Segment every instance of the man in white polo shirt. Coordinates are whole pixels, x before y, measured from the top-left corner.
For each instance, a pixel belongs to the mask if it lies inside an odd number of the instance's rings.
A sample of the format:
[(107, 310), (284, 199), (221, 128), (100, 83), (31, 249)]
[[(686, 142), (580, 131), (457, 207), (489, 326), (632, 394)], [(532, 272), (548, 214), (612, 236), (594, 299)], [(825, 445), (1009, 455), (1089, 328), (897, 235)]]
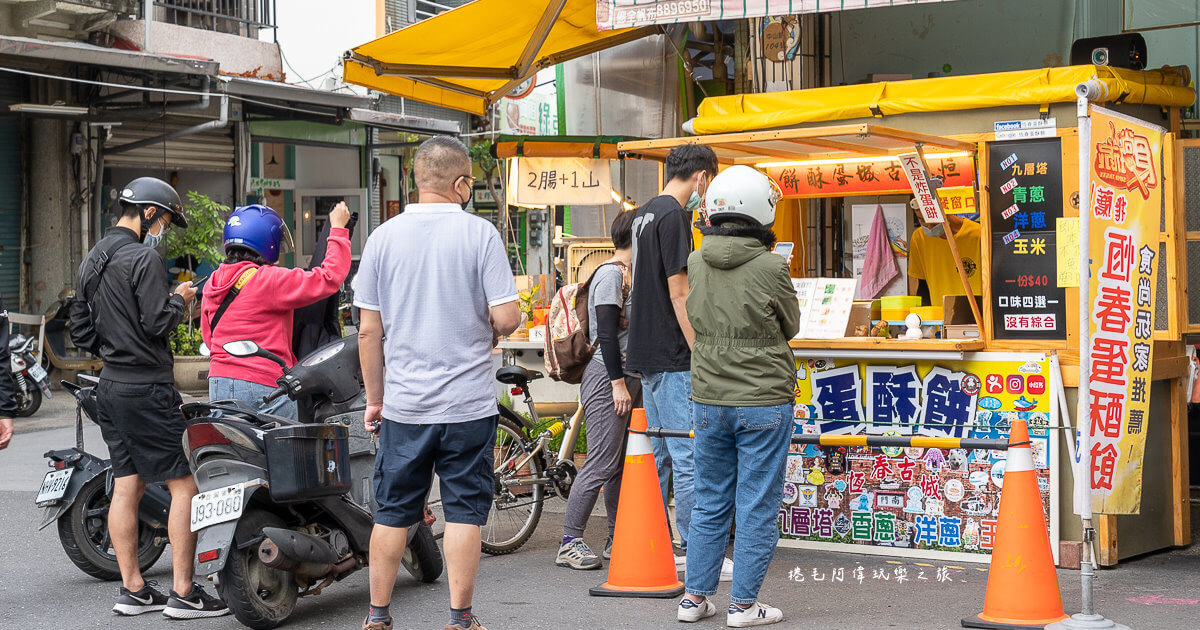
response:
[(480, 526), (486, 522), (493, 496), (493, 458), (498, 402), (491, 371), (491, 351), (498, 336), (512, 332), (519, 323), (517, 291), (500, 235), (492, 223), (464, 211), (474, 189), (468, 150), (458, 139), (437, 136), (420, 145), (413, 164), (420, 200), (376, 229), (368, 238), (354, 283), (355, 303), (361, 310), (360, 355), (367, 402), (365, 421), (368, 431), (379, 431), (380, 439), (374, 478), (377, 509), (370, 550), (370, 609), (363, 630), (391, 630), (393, 624), (388, 607), (407, 538), (407, 528), (420, 522), (435, 471), (438, 476), (446, 523), (444, 545), (452, 611), (446, 630), (485, 630), (470, 611), (480, 554)]

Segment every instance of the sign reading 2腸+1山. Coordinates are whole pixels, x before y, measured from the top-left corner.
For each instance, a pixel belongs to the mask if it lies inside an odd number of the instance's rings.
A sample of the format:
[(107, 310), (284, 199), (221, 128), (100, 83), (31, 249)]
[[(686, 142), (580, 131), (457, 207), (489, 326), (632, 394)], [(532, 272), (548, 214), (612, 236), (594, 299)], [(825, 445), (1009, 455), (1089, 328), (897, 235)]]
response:
[[(821, 447), (793, 444), (786, 463), (784, 497), (778, 520), (783, 544), (799, 546), (839, 543), (869, 548), (904, 549), (917, 556), (944, 557), (947, 553), (990, 554), (993, 547), (1006, 460), (1006, 451), (924, 448)], [(795, 433), (901, 435), (1007, 439), (1010, 423), (1018, 417), (1028, 421), (1039, 487), (1047, 515), (1051, 514), (1050, 464), (1055, 458), (1047, 426), (1057, 423), (1057, 405), (1047, 356), (1039, 353), (976, 353), (961, 361), (917, 361), (798, 359), (796, 372)]]

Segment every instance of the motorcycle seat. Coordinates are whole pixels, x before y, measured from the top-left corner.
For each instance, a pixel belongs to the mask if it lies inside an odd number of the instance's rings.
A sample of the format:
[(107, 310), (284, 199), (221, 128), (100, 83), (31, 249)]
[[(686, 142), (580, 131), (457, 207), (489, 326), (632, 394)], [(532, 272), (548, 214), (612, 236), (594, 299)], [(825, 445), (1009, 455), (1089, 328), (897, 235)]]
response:
[(530, 381), (536, 380), (545, 377), (542, 373), (535, 371), (526, 369), (520, 366), (514, 365), (500, 368), (496, 373), (496, 380), (505, 384), (517, 387), (526, 387)]

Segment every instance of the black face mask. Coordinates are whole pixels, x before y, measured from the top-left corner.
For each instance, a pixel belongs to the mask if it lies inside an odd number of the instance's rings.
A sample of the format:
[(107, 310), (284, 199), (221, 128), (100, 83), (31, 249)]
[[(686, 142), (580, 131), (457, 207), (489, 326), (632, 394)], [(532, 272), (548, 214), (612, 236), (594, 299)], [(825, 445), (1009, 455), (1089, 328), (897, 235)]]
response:
[[(467, 210), (471, 200), (471, 196), (469, 193), (464, 200), (460, 202), (461, 210), (466, 211)], [(459, 180), (464, 179), (464, 176), (460, 176), (460, 177), (456, 179), (454, 185), (456, 187)]]

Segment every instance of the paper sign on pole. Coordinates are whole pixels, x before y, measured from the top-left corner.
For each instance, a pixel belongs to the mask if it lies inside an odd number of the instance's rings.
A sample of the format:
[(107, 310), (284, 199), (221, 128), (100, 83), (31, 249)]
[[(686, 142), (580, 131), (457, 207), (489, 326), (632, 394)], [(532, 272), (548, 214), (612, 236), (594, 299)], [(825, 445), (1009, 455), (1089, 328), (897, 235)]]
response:
[(1146, 433), (1148, 429), (1153, 347), (1156, 275), (1159, 262), (1159, 219), (1163, 204), (1162, 177), (1163, 128), (1101, 108), (1091, 108), (1091, 190), (1089, 208), (1090, 298), (1089, 377), (1090, 389), (1086, 425), (1092, 436), (1091, 451), (1080, 455), (1091, 458), (1091, 491), (1093, 512), (1108, 514), (1139, 513)]
[(516, 199), (518, 204), (539, 206), (556, 205), (600, 205), (613, 203), (609, 160), (578, 158), (533, 158), (521, 157), (517, 161), (517, 180), (508, 185), (516, 191)]
[(925, 222), (931, 224), (939, 224), (944, 222), (944, 217), (935, 195), (929, 186), (928, 177), (918, 153), (910, 153), (897, 156), (915, 197), (918, 202), (922, 216)]

